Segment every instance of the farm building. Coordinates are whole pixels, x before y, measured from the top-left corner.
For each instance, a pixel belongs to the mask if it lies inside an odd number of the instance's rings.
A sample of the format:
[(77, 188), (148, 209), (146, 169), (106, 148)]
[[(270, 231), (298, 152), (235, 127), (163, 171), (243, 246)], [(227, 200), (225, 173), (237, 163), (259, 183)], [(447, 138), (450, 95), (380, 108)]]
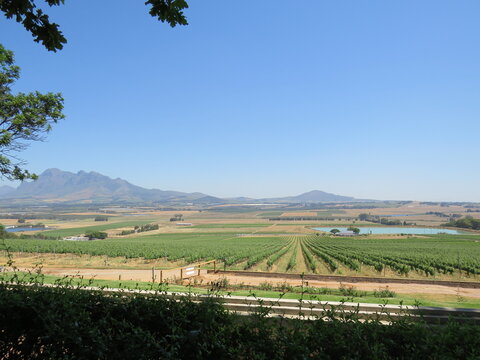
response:
[(89, 241), (90, 239), (89, 237), (81, 236), (71, 236), (63, 238), (63, 240), (70, 241)]
[(193, 226), (193, 225), (192, 223), (180, 222), (181, 223), (176, 223), (177, 226)]

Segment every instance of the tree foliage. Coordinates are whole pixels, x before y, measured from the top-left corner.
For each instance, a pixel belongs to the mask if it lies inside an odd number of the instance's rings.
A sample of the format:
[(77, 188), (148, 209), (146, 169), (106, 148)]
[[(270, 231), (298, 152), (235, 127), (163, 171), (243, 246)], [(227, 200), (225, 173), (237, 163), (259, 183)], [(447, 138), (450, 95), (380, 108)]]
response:
[(13, 52), (6, 49), (0, 43), (0, 174), (10, 180), (36, 179), (36, 175), (22, 168), (24, 162), (15, 155), (29, 146), (29, 141), (43, 141), (43, 135), (49, 132), (52, 124), (63, 118), (63, 99), (60, 93), (50, 93), (43, 94), (37, 91), (29, 93), (22, 93), (12, 94), (11, 87), (19, 78), (20, 68), (14, 64), (14, 57)]
[(109, 236), (108, 235), (106, 232), (96, 231), (89, 231), (85, 233), (85, 236), (89, 238), (90, 240), (95, 239), (105, 239)]
[(107, 221), (109, 220), (108, 216), (100, 215), (98, 217), (97, 215), (94, 219), (94, 221), (98, 222), (99, 221)]
[[(47, 50), (55, 52), (62, 49), (67, 40), (60, 30), (59, 25), (51, 21), (49, 17), (39, 6), (47, 6), (51, 7), (56, 6), (63, 5), (66, 0), (0, 0), (0, 11), (3, 12), (7, 19), (13, 19), (17, 22), (22, 24), (26, 30), (32, 34), (35, 42), (41, 43)], [(149, 14), (163, 22), (167, 22), (170, 26), (174, 27), (177, 25), (187, 25), (188, 23), (183, 12), (189, 6), (185, 0), (146, 0), (145, 5), (150, 6)]]
[(480, 219), (473, 218), (472, 216), (466, 216), (466, 217), (456, 220), (453, 219), (449, 222), (443, 225), (448, 226), (463, 228), (476, 230), (480, 230)]
[(356, 227), (351, 226), (346, 229), (355, 233), (355, 234), (359, 234), (361, 230), (360, 229)]
[(415, 322), (405, 317), (388, 319), (389, 325), (382, 324), (379, 316), (363, 322), (357, 313), (349, 314), (339, 306), (333, 307), (315, 320), (269, 317), (273, 309), (262, 305), (253, 316), (243, 316), (227, 311), (215, 297), (206, 297), (199, 301), (192, 297), (178, 297), (173, 300), (161, 293), (149, 297), (142, 293), (114, 293), (74, 288), (70, 286), (49, 287), (26, 285), (13, 285), (3, 282), (0, 286), (0, 352), (5, 359), (185, 359), (423, 359), (478, 359), (480, 355), (480, 327), (471, 321), (457, 322), (450, 319), (440, 326), (428, 326), (421, 321)]

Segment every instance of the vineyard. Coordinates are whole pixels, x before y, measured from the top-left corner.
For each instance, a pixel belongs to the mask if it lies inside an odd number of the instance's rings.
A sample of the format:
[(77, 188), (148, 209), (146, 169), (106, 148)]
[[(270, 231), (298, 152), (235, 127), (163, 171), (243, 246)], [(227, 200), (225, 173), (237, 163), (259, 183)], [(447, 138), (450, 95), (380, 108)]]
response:
[(458, 236), (440, 235), (418, 238), (413, 237), (400, 239), (353, 238), (335, 238), (311, 235), (259, 236), (234, 236), (228, 233), (191, 233), (187, 234), (159, 234), (134, 238), (116, 238), (83, 242), (72, 242), (52, 240), (22, 239), (5, 239), (5, 244), (12, 252), (61, 253), (100, 255), (115, 257), (157, 259), (162, 258), (170, 262), (187, 264), (200, 261), (217, 259), (222, 262), (226, 268), (236, 270), (268, 271), (302, 273), (318, 273), (384, 275), (387, 271), (390, 276), (429, 276), (462, 274), (468, 276), (480, 274), (480, 244), (478, 236)]

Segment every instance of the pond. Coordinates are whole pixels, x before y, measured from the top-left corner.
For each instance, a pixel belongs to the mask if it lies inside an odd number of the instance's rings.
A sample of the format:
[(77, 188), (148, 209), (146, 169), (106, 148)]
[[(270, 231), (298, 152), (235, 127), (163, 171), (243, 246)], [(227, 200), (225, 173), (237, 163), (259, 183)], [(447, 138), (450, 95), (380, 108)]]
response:
[(5, 230), (8, 232), (17, 232), (34, 231), (41, 231), (47, 229), (43, 227), (16, 227), (14, 228), (6, 228)]
[[(360, 234), (406, 234), (419, 235), (424, 234), (428, 235), (435, 234), (442, 234), (440, 233), (455, 235), (464, 234), (468, 234), (468, 232), (456, 230), (437, 228), (431, 228), (409, 227), (358, 227), (360, 230)], [(318, 227), (312, 229), (326, 232), (330, 232), (335, 227)], [(347, 231), (347, 227), (337, 227), (335, 228), (341, 231)]]

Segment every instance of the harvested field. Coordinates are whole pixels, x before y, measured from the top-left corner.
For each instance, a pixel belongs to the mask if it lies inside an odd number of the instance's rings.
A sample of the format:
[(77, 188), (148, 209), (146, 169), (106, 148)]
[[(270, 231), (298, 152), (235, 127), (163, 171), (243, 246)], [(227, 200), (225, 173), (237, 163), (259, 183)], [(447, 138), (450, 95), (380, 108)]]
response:
[(281, 217), (303, 217), (301, 216), (310, 217), (315, 217), (317, 216), (317, 212), (316, 211), (314, 212), (288, 212), (282, 213)]

